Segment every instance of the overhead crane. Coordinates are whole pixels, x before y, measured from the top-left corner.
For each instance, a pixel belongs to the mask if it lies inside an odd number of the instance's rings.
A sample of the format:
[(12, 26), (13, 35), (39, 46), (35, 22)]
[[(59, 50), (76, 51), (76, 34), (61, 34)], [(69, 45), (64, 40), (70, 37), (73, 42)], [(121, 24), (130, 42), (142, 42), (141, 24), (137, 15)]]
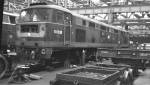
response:
[[(124, 2), (122, 2), (118, 0), (99, 0), (103, 3), (107, 5), (103, 6), (105, 5), (95, 6), (97, 5), (92, 6), (84, 7), (84, 4), (82, 7), (70, 8), (69, 9), (74, 12), (80, 14), (91, 17), (92, 18), (97, 19), (97, 17), (99, 18), (98, 20), (115, 25), (121, 26), (125, 29), (127, 29), (132, 32), (130, 33), (135, 33), (134, 39), (138, 40), (138, 37), (141, 36), (139, 37), (143, 36), (139, 40), (142, 39), (149, 39), (146, 37), (149, 37), (150, 33), (150, 32), (148, 32), (149, 28), (150, 30), (149, 24), (150, 26), (150, 7), (149, 3), (150, 1), (146, 0), (124, 0)], [(148, 29), (148, 30), (145, 30), (144, 26), (145, 27)], [(131, 30), (134, 28), (136, 28), (136, 30)], [(137, 34), (140, 36), (136, 36)], [(133, 40), (133, 37), (132, 38)], [(143, 38), (144, 37), (146, 38)]]
[[(149, 24), (150, 22), (149, 23), (150, 19), (150, 5), (127, 5), (123, 6), (110, 6), (100, 7), (96, 7), (80, 8), (70, 8), (70, 10), (72, 10), (74, 12), (84, 15), (95, 15), (102, 16), (98, 14), (105, 14), (105, 16), (104, 20), (100, 20), (103, 21), (109, 21), (111, 22), (115, 20), (115, 23), (112, 23), (116, 25), (121, 24), (127, 22), (126, 24), (133, 25), (139, 25), (138, 21), (139, 22), (141, 23), (139, 24)], [(123, 19), (119, 18), (120, 15), (121, 17), (122, 15)], [(117, 23), (118, 20), (121, 23)]]
[[(117, 5), (96, 7), (91, 7), (75, 8), (70, 8), (70, 10), (72, 10), (74, 12), (84, 15), (93, 15), (94, 17), (96, 16), (104, 18), (102, 19), (104, 20), (99, 20), (107, 23), (110, 23), (114, 25), (120, 25), (125, 27), (138, 25), (139, 27), (139, 25), (143, 25), (148, 26), (150, 23), (150, 5), (140, 4), (142, 5)], [(142, 29), (141, 27), (140, 29)]]
[(70, 10), (79, 14), (102, 14), (106, 13), (106, 14), (111, 12), (116, 13), (127, 13), (131, 12), (129, 13), (136, 12), (149, 12), (150, 10), (150, 5), (126, 5), (122, 6), (110, 6), (98, 7), (94, 7), (80, 8), (70, 8)]

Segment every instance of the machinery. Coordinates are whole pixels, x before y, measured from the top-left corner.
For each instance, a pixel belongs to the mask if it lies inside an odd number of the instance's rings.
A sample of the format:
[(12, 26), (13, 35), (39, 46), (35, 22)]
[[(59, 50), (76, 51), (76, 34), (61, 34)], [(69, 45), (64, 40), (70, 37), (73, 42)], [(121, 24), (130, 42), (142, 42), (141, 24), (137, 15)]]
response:
[(147, 66), (148, 68), (150, 64), (150, 62), (149, 64), (150, 59), (149, 55), (150, 56), (149, 44), (147, 43), (143, 43), (145, 44), (138, 44), (140, 45), (136, 44), (137, 45), (133, 44), (135, 45), (132, 44), (129, 48), (122, 48), (112, 49), (114, 50), (110, 49), (99, 49), (99, 56), (102, 60), (103, 58), (107, 59), (109, 58), (111, 59), (113, 63), (118, 64), (123, 64), (130, 65), (134, 71), (133, 71), (136, 76), (137, 73), (139, 68), (140, 69), (145, 70)]

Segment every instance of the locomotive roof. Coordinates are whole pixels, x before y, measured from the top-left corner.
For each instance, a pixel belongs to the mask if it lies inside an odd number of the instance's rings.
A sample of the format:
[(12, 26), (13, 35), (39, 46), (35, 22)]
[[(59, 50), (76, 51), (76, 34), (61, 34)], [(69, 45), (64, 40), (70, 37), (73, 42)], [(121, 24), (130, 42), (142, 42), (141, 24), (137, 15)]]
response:
[(79, 14), (73, 13), (72, 12), (73, 15), (82, 19), (93, 22), (97, 24), (98, 24), (112, 28), (118, 30), (127, 32), (125, 30), (119, 27), (114, 26), (109, 24), (103, 23), (105, 22), (100, 22), (100, 21), (89, 18)]
[(71, 12), (71, 11), (67, 9), (57, 5), (34, 5), (36, 6), (31, 6), (28, 8), (51, 8), (63, 11), (67, 12), (72, 14), (73, 16), (78, 17), (85, 20), (93, 22), (97, 24), (103, 25), (114, 29), (127, 32), (128, 31), (126, 31), (123, 29), (122, 28), (111, 25), (107, 24), (103, 22), (101, 22), (97, 20), (92, 19), (79, 14)]
[(4, 12), (3, 13), (3, 14), (12, 16), (16, 16), (16, 17), (20, 15), (16, 13)]
[[(67, 9), (57, 5), (36, 5), (28, 7), (31, 8), (51, 8), (56, 9), (70, 13), (71, 13), (71, 11)], [(27, 9), (26, 7), (25, 9)]]

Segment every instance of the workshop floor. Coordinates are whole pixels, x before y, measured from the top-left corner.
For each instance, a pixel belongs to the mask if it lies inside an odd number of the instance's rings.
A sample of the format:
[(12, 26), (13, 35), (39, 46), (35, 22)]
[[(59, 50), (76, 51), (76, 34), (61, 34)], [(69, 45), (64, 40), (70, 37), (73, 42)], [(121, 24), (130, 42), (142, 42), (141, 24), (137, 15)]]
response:
[[(64, 72), (72, 69), (59, 68), (57, 69), (56, 69), (53, 71), (43, 71), (35, 73), (33, 74), (37, 75), (42, 76), (42, 79), (37, 80), (33, 80), (29, 82), (23, 84), (9, 83), (8, 84), (8, 79), (10, 78), (5, 78), (1, 80), (0, 81), (0, 85), (49, 85), (50, 80), (54, 80), (56, 76), (57, 73)], [(139, 77), (135, 79), (135, 83), (136, 81), (135, 85), (150, 85), (150, 68), (149, 68), (145, 70), (146, 72), (145, 73), (147, 73), (143, 75), (148, 75), (146, 77), (142, 76), (139, 76)], [(102, 63), (107, 63), (108, 65), (108, 61), (104, 62)], [(143, 73), (145, 72), (141, 72)]]
[(57, 73), (64, 72), (69, 70), (71, 69), (58, 68), (60, 69), (56, 69), (55, 71), (51, 71), (47, 72), (49, 71), (44, 71), (36, 73), (33, 74), (37, 75), (42, 76), (42, 79), (37, 80), (33, 80), (29, 82), (23, 84), (9, 83), (8, 82), (9, 78), (7, 78), (0, 80), (0, 85), (49, 85), (49, 81), (52, 80), (54, 80), (56, 76)]

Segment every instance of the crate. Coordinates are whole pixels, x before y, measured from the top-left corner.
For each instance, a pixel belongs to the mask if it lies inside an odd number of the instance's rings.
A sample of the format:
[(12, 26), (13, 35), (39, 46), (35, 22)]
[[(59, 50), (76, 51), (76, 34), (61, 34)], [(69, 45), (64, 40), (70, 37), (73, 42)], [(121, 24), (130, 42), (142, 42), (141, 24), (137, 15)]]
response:
[(62, 73), (56, 74), (56, 80), (58, 84), (58, 82), (61, 83), (56, 85), (79, 85), (77, 84), (82, 85), (114, 85), (116, 81), (120, 76), (120, 71), (115, 70), (101, 69), (95, 69), (83, 67), (84, 68), (74, 69), (74, 70)]

